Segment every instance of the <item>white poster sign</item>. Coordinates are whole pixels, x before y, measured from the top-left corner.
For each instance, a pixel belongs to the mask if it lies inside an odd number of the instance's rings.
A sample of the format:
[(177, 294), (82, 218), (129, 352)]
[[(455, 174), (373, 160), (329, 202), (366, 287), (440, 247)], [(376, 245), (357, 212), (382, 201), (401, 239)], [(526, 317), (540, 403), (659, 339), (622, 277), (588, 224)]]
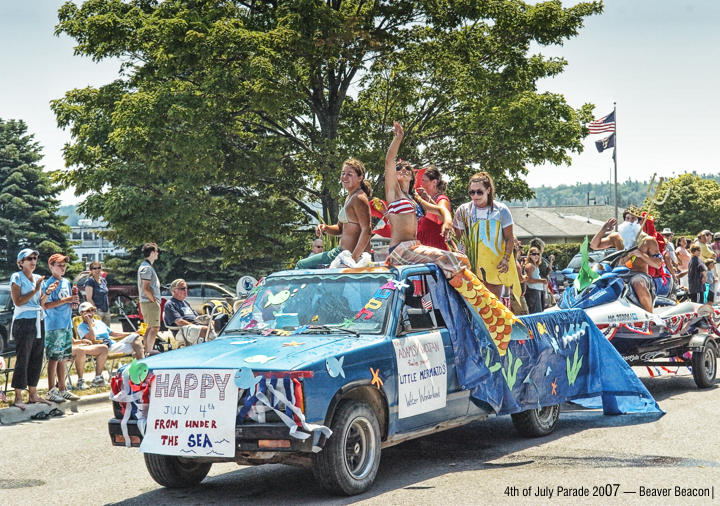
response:
[(237, 411), (238, 389), (234, 382), (235, 370), (229, 369), (193, 369), (171, 370), (155, 370), (155, 379), (151, 386), (146, 432), (140, 447), (142, 452), (188, 457), (199, 456), (235, 457), (235, 423)]
[(442, 338), (438, 331), (393, 340), (398, 368), (398, 394), (399, 418), (405, 418), (445, 407), (446, 403), (447, 383), (447, 370), (445, 353)]

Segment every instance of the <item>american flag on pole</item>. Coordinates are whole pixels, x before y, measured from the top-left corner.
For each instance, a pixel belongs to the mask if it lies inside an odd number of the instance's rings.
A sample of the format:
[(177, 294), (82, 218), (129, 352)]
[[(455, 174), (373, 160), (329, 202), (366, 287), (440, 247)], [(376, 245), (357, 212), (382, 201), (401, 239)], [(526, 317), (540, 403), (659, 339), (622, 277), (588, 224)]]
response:
[(422, 308), (427, 311), (431, 311), (433, 308), (431, 297), (429, 293), (426, 293), (421, 299)]
[(605, 116), (590, 122), (588, 126), (590, 134), (594, 134), (606, 132), (615, 132), (615, 110), (613, 112)]

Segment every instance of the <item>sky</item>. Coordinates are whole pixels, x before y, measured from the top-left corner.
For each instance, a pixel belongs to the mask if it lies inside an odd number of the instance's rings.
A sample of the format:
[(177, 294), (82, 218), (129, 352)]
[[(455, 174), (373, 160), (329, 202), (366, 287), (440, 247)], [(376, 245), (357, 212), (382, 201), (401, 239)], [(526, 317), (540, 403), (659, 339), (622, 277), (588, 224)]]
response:
[[(569, 63), (561, 76), (539, 82), (539, 90), (562, 93), (573, 107), (592, 102), (597, 117), (610, 113), (616, 102), (618, 180), (648, 180), (654, 175), (669, 177), (685, 172), (718, 173), (717, 152), (718, 83), (720, 54), (720, 31), (716, 26), (720, 16), (720, 3), (716, 0), (605, 0), (603, 14), (589, 17), (579, 35), (560, 46), (532, 48), (548, 56), (563, 56)], [(58, 129), (49, 101), (62, 97), (69, 89), (101, 85), (116, 78), (119, 67), (118, 61), (97, 62), (73, 54), (74, 40), (53, 35), (58, 9), (65, 0), (0, 0), (0, 47), (4, 47), (0, 69), (0, 119), (23, 119), (43, 149), (43, 165), (49, 170), (63, 168), (62, 147), (70, 138), (69, 132)], [(598, 154), (593, 143), (608, 134), (597, 134), (584, 139), (584, 152), (573, 156), (572, 165), (531, 167), (527, 181), (530, 186), (604, 182), (612, 179), (612, 149)], [(61, 195), (63, 203), (74, 203), (76, 199), (70, 190)], [(565, 1), (565, 7), (577, 3)]]

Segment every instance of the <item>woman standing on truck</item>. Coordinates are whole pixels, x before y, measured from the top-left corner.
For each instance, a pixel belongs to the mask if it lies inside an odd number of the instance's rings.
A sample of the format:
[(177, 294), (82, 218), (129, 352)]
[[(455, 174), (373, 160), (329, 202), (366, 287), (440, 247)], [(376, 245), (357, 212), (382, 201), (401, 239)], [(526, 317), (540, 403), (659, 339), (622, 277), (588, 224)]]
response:
[(341, 173), (341, 182), (348, 194), (342, 207), (338, 213), (338, 223), (334, 225), (320, 224), (316, 227), (316, 235), (321, 238), (323, 234), (340, 236), (340, 245), (331, 250), (315, 254), (299, 261), (296, 265), (296, 269), (310, 269), (328, 265), (344, 250), (350, 250), (353, 260), (357, 262), (369, 243), (371, 227), (369, 203), (368, 199), (371, 195), (371, 188), (365, 177), (365, 167), (358, 159), (351, 158), (343, 162)]
[[(424, 169), (422, 177), (422, 184), (417, 190), (420, 198), (445, 208), (451, 214), (450, 200), (444, 193), (446, 190), (446, 183), (442, 180), (442, 176), (439, 170), (432, 165)], [(442, 233), (443, 215), (437, 211), (431, 210), (418, 220), (417, 237), (420, 242), (425, 245), (435, 247), (442, 250), (449, 250), (445, 238)]]
[(85, 285), (85, 297), (87, 301), (92, 302), (97, 309), (96, 314), (108, 327), (111, 323), (111, 318), (109, 310), (108, 290), (107, 281), (102, 275), (102, 267), (100, 262), (94, 261), (89, 265), (90, 275)]

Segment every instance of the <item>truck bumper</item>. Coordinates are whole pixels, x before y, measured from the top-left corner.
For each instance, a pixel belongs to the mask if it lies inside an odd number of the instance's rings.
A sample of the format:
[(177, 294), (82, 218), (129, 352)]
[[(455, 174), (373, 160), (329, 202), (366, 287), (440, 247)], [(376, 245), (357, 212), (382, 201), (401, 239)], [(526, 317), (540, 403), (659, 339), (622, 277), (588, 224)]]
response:
[[(236, 438), (236, 452), (290, 452), (313, 453), (313, 446), (323, 448), (327, 440), (322, 434), (316, 433), (303, 440), (290, 436), (288, 427), (283, 424), (250, 424), (246, 425), (237, 425), (235, 430)], [(122, 431), (120, 419), (113, 418), (109, 420), (108, 427), (111, 443), (115, 446), (126, 446), (126, 441)], [(142, 440), (142, 436), (136, 420), (128, 420), (127, 429), (131, 447), (139, 447)]]

